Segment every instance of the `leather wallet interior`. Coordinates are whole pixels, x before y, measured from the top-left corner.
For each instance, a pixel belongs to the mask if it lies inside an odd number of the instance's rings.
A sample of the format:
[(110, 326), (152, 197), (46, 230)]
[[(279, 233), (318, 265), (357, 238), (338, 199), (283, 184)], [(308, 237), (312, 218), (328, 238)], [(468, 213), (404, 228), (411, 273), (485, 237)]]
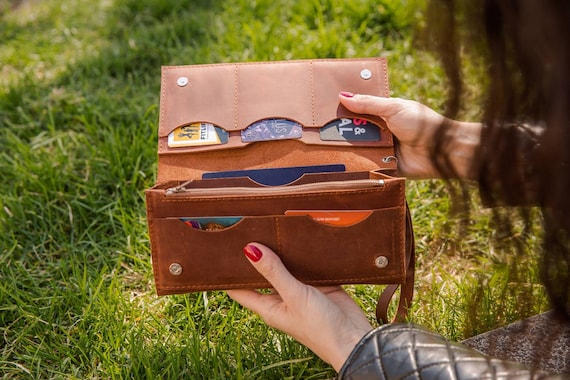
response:
[[(410, 281), (409, 222), (406, 217), (405, 179), (397, 175), (393, 138), (381, 118), (370, 115), (354, 115), (338, 103), (339, 91), (388, 96), (387, 66), (384, 58), (239, 63), (163, 67), (162, 72), (158, 142), (158, 169), (156, 186), (146, 191), (147, 211), (155, 282), (158, 295), (210, 290), (222, 290), (236, 288), (261, 288), (270, 286), (247, 261), (242, 249), (248, 242), (261, 242), (276, 251), (286, 266), (300, 280), (311, 285), (356, 284), (403, 284)], [(257, 174), (266, 175), (272, 181), (287, 177), (284, 183), (264, 183)], [(219, 173), (242, 170), (237, 175), (226, 177)], [(286, 133), (274, 133), (285, 126)]]

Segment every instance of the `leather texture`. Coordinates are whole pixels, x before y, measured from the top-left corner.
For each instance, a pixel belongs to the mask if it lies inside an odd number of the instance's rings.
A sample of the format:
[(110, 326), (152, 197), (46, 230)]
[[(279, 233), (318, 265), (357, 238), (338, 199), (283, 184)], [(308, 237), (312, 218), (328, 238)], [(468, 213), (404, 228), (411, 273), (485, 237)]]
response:
[[(338, 94), (341, 90), (389, 97), (386, 60), (382, 58), (338, 59), (176, 66), (163, 67), (162, 74), (158, 147), (157, 185), (146, 191), (147, 211), (155, 284), (159, 295), (209, 290), (222, 290), (240, 288), (265, 288), (270, 285), (249, 263), (241, 251), (251, 241), (263, 243), (276, 251), (286, 266), (299, 280), (312, 285), (389, 284), (378, 308), (378, 318), (386, 323), (390, 300), (398, 287), (404, 284), (396, 317), (402, 319), (413, 297), (414, 249), (411, 221), (405, 199), (405, 178), (398, 176), (394, 153), (394, 139), (380, 118), (370, 115), (354, 115), (339, 104)], [(290, 185), (361, 179), (381, 179), (385, 185), (373, 188), (359, 188), (281, 195), (216, 195), (216, 190), (223, 187), (264, 187), (247, 178), (201, 180), (203, 172), (331, 164), (346, 165), (346, 171), (341, 173), (307, 174)], [(319, 129), (331, 121), (347, 117), (358, 117), (381, 127), (381, 139), (374, 142), (320, 140)], [(285, 118), (302, 124), (303, 132), (301, 139), (243, 143), (239, 133), (253, 122), (269, 118)], [(226, 130), (229, 135), (227, 144), (185, 147), (168, 147), (168, 135), (177, 128), (195, 122), (207, 122)], [(317, 222), (305, 216), (283, 215), (288, 210), (371, 210), (370, 216), (361, 222), (348, 226), (336, 227)], [(229, 228), (217, 231), (205, 231), (191, 228), (178, 219), (205, 216), (242, 216), (242, 220)], [(195, 196), (184, 194), (170, 195), (166, 190), (184, 183), (187, 188), (211, 189), (211, 196)], [(385, 257), (384, 265), (377, 265), (379, 256)]]
[[(341, 141), (322, 141), (319, 136), (319, 128), (336, 119), (347, 117), (363, 117), (350, 112), (338, 103), (338, 93), (342, 91), (389, 97), (386, 59), (382, 58), (363, 59), (330, 59), (178, 66), (167, 66), (162, 68), (162, 73), (158, 138), (158, 152), (159, 156), (157, 179), (158, 183), (187, 178), (199, 178), (204, 171), (226, 171), (230, 162), (237, 168), (249, 169), (270, 166), (275, 167), (328, 164), (332, 157), (346, 165), (348, 171), (373, 170), (379, 168), (396, 169), (396, 162), (383, 162), (382, 158), (393, 155), (393, 136), (385, 129), (379, 142), (370, 145), (365, 143)], [(168, 134), (177, 128), (194, 122), (209, 122), (230, 132), (228, 144), (183, 148), (172, 148), (167, 145)], [(304, 129), (302, 138), (298, 140), (269, 141), (263, 144), (241, 142), (240, 132), (254, 122), (268, 118), (282, 118), (300, 123)], [(366, 119), (385, 128), (385, 122), (376, 116), (366, 115)], [(371, 76), (367, 79), (361, 79), (362, 70), (368, 70)], [(186, 78), (188, 84), (182, 87), (177, 84), (179, 78)]]
[(433, 380), (455, 379), (459, 380), (476, 379), (569, 379), (563, 375), (556, 375), (530, 369), (518, 363), (492, 358), (461, 344), (450, 342), (440, 335), (412, 324), (393, 324), (382, 326), (368, 333), (356, 346), (339, 373), (338, 380), (410, 380), (414, 379)]

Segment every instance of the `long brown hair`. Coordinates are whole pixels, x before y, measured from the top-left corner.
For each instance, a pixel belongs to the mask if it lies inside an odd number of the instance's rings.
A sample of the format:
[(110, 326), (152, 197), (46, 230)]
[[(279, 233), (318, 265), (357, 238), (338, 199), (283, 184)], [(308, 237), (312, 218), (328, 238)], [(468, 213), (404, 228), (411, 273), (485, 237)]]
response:
[[(479, 172), (479, 190), (484, 203), (493, 206), (539, 206), (542, 212), (543, 234), (541, 273), (542, 280), (554, 308), (570, 320), (570, 171), (568, 166), (570, 151), (570, 2), (565, 0), (432, 0), (428, 8), (428, 20), (434, 45), (442, 60), (450, 85), (446, 116), (455, 117), (462, 105), (462, 63), (467, 59), (474, 59), (483, 67), (485, 88), (482, 141), (474, 166)], [(449, 178), (455, 178), (453, 168), (445, 159), (447, 125), (441, 125), (432, 154), (440, 172)], [(466, 200), (466, 187), (460, 185), (458, 193)], [(522, 218), (529, 218), (529, 213), (521, 209)], [(508, 219), (498, 224), (509, 227)]]

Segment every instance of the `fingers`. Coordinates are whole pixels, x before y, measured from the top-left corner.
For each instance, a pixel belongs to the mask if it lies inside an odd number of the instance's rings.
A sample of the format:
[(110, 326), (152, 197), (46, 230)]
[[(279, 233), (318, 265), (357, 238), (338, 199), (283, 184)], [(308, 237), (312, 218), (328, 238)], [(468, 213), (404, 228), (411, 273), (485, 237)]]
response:
[(394, 114), (401, 110), (403, 100), (398, 98), (388, 98), (359, 94), (354, 94), (346, 92), (341, 92), (339, 95), (339, 100), (349, 111), (360, 114), (364, 114), (375, 115), (384, 118), (389, 118)]
[(251, 310), (256, 314), (263, 315), (266, 308), (271, 308), (274, 304), (274, 302), (268, 299), (267, 295), (261, 294), (254, 290), (244, 289), (238, 289), (234, 290), (229, 290), (226, 292), (230, 298), (239, 303), (243, 306)]
[(285, 302), (289, 299), (294, 298), (303, 286), (285, 267), (280, 259), (270, 248), (258, 243), (249, 243), (244, 249), (244, 253), (254, 267), (273, 287)]

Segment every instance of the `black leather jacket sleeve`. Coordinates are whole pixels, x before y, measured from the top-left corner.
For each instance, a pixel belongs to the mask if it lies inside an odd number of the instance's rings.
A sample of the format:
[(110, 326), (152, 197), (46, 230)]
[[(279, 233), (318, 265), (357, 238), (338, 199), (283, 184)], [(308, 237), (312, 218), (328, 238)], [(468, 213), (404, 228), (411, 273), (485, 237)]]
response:
[(368, 333), (356, 346), (339, 373), (338, 378), (344, 380), (386, 379), (392, 380), (399, 379), (404, 380), (420, 379), (424, 380), (441, 379), (455, 379), (459, 380), (474, 379), (569, 379), (561, 375), (553, 375), (540, 371), (534, 371), (520, 364), (492, 358), (461, 344), (449, 342), (442, 336), (412, 324), (389, 324), (380, 327)]

